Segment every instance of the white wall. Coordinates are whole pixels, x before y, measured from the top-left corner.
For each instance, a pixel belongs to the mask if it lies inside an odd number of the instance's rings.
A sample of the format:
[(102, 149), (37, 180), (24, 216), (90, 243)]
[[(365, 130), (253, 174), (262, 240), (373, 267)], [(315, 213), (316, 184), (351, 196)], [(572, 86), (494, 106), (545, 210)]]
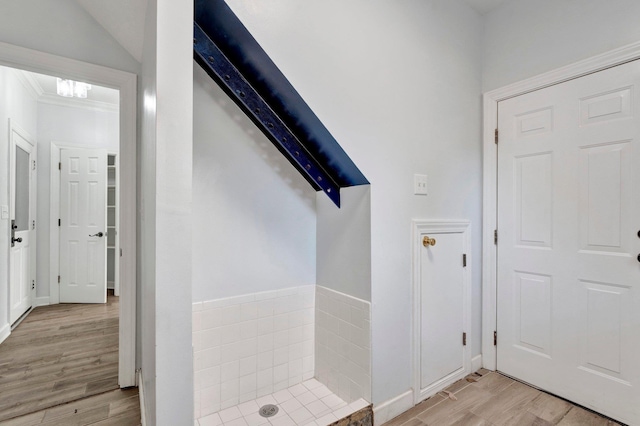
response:
[(156, 425), (185, 425), (193, 423), (193, 379), (191, 274), (192, 230), (191, 210), (192, 178), (192, 77), (193, 2), (186, 0), (150, 0), (148, 5), (142, 68), (142, 140), (140, 150), (139, 174), (141, 179), (140, 224), (140, 267), (141, 365), (148, 423)]
[(122, 70), (137, 73), (140, 65), (129, 53), (74, 0), (58, 0), (54, 1), (40, 0), (0, 0), (0, 41), (65, 57)]
[(371, 301), (371, 193), (369, 184), (340, 189), (341, 207), (339, 208), (322, 192), (317, 193), (317, 284), (366, 301)]
[(193, 184), (193, 302), (312, 284), (315, 284), (316, 244), (315, 191), (271, 143), (203, 70), (194, 61), (194, 121)]
[(38, 225), (37, 264), (37, 285), (36, 289), (37, 297), (49, 297), (50, 285), (50, 216), (51, 160), (51, 143), (55, 142), (59, 145), (68, 145), (89, 148), (102, 148), (111, 153), (119, 153), (119, 113), (115, 111), (101, 111), (42, 103), (38, 103), (37, 137), (38, 145), (38, 172), (37, 221)]
[[(410, 226), (412, 218), (470, 219), (472, 223), (473, 310), (472, 353), (480, 353), (481, 310), (481, 143), (480, 139), (481, 47), (481, 18), (460, 0), (401, 1), (387, 2), (324, 0), (301, 2), (294, 0), (273, 0), (268, 5), (247, 0), (228, 0), (231, 7), (371, 182), (373, 403), (380, 403), (411, 389), (411, 261)], [(429, 196), (413, 196), (413, 173), (429, 174)]]
[(483, 71), (483, 91), (489, 91), (619, 47), (640, 40), (640, 26), (637, 19), (640, 14), (640, 2), (636, 0), (534, 0), (511, 0), (485, 16), (485, 24)]
[[(26, 131), (35, 139), (37, 135), (37, 105), (35, 97), (23, 86), (14, 70), (4, 67), (0, 67), (0, 206), (9, 206), (9, 131), (8, 125), (10, 119)], [(5, 327), (9, 327), (8, 294), (8, 284), (10, 223), (9, 219), (0, 219), (0, 335), (7, 331)]]

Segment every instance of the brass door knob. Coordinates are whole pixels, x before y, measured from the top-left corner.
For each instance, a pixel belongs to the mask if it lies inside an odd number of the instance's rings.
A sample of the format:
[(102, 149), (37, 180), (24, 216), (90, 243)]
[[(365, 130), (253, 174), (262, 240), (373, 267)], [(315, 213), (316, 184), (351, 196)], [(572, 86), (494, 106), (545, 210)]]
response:
[(436, 241), (435, 238), (431, 238), (427, 236), (424, 236), (423, 239), (423, 246), (425, 247), (434, 246), (436, 245)]

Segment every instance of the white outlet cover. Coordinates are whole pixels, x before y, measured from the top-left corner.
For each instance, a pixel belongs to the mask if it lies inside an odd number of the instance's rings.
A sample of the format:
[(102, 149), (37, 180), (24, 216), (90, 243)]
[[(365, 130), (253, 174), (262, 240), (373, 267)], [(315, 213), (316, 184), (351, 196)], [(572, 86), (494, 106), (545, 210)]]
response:
[(427, 187), (428, 177), (427, 175), (419, 174), (414, 174), (414, 194), (417, 195), (427, 195)]

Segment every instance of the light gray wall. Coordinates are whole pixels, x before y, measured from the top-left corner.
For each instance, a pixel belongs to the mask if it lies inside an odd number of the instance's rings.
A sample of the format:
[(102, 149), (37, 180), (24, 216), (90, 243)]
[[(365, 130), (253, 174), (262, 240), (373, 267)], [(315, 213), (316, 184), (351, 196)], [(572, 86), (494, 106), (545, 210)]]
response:
[(102, 148), (114, 153), (119, 152), (119, 113), (115, 111), (102, 111), (48, 104), (38, 103), (37, 139), (38, 143), (38, 178), (37, 219), (38, 227), (36, 297), (48, 297), (50, 290), (50, 227), (51, 149), (51, 143), (66, 144), (77, 147), (94, 148)]
[[(371, 191), (373, 402), (380, 403), (400, 395), (412, 387), (411, 354), (411, 293), (412, 279), (410, 234), (412, 218), (469, 219), (473, 226), (471, 263), (473, 268), (472, 353), (480, 353), (481, 307), (481, 43), (482, 28), (480, 16), (460, 0), (397, 1), (387, 2), (324, 0), (301, 2), (297, 0), (272, 0), (268, 4), (246, 0), (227, 0), (230, 6), (371, 182)], [(413, 196), (413, 173), (429, 174), (429, 196)]]
[[(35, 139), (37, 135), (37, 103), (35, 99), (25, 88), (16, 75), (14, 70), (4, 67), (0, 67), (0, 206), (9, 206), (9, 119), (29, 133), (31, 137)], [(10, 220), (0, 218), (0, 335), (7, 333), (9, 326), (9, 304), (8, 299), (10, 231)]]
[(354, 186), (340, 189), (341, 205), (339, 209), (323, 192), (317, 192), (317, 279), (316, 284), (367, 301), (371, 301), (371, 189), (369, 185)]
[(140, 65), (129, 53), (74, 0), (19, 0), (0, 0), (0, 41), (69, 58), (131, 72), (138, 73)]
[(485, 16), (484, 28), (483, 91), (489, 91), (625, 45), (640, 40), (640, 26), (637, 21), (640, 14), (640, 1), (633, 0), (511, 0)]
[(311, 284), (315, 284), (316, 236), (315, 191), (271, 143), (205, 72), (194, 61), (194, 118), (193, 187), (193, 302)]
[(192, 35), (193, 5), (192, 1), (149, 0), (143, 54), (141, 92), (142, 115), (139, 172), (140, 184), (139, 225), (139, 284), (141, 361), (148, 424), (160, 425), (189, 425), (193, 423), (193, 383), (191, 266), (192, 120)]

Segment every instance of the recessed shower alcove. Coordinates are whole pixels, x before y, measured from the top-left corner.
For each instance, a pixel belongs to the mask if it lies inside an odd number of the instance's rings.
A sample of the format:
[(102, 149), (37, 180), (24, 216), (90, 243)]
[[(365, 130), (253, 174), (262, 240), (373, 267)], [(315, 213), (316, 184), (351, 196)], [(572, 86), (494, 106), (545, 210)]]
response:
[[(221, 424), (327, 425), (361, 411), (370, 416), (371, 386), (371, 257), (370, 186), (362, 173), (229, 8), (224, 1), (196, 1), (194, 59), (194, 103), (193, 217), (194, 221), (193, 266), (193, 327), (195, 418), (200, 425)], [(279, 409), (269, 417), (261, 416), (261, 408), (272, 404)]]

